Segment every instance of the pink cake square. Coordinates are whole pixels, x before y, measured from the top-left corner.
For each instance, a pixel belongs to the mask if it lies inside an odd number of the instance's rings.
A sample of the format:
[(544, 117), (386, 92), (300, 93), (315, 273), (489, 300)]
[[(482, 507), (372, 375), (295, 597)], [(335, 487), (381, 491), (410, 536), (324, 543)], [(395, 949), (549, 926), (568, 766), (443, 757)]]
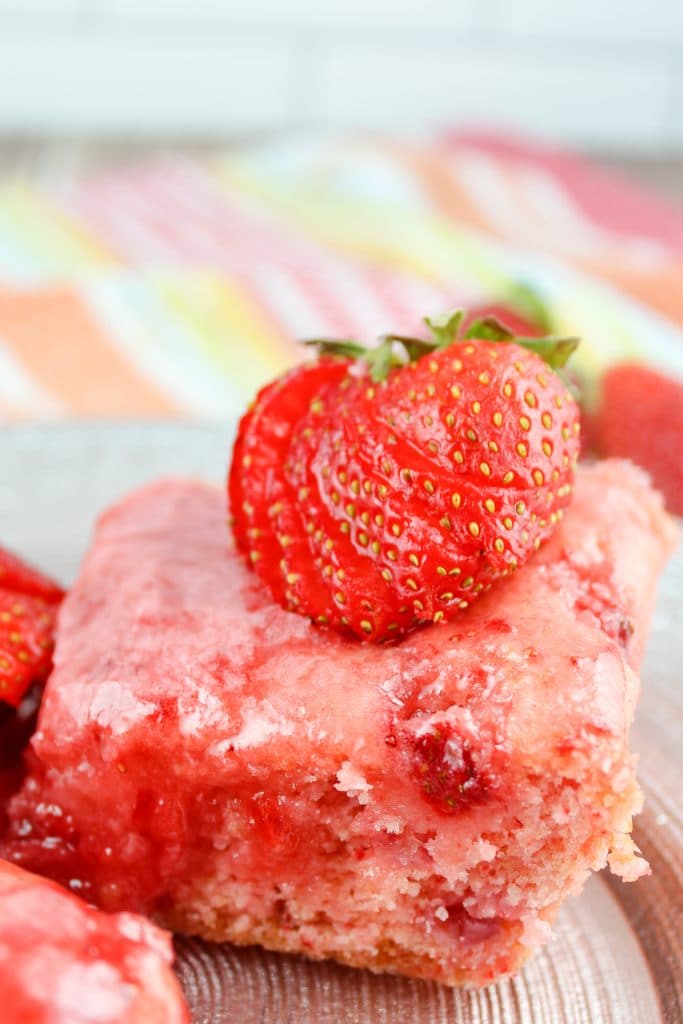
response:
[(638, 689), (636, 670), (643, 650), (658, 575), (674, 540), (673, 527), (643, 474), (624, 462), (607, 462), (578, 470), (574, 504), (552, 540), (520, 571), (451, 623), (430, 625), (384, 647), (342, 638), (274, 605), (232, 549), (222, 493), (197, 483), (166, 481), (137, 492), (104, 515), (78, 581), (60, 612), (55, 671), (47, 687), (26, 783), (11, 805), (6, 855), (62, 879), (105, 908), (142, 910), (182, 932), (340, 960), (350, 964), (457, 983), (484, 983), (516, 968), (545, 936), (561, 901), (605, 864), (628, 880), (647, 870), (630, 840), (631, 820), (642, 804), (627, 739)]

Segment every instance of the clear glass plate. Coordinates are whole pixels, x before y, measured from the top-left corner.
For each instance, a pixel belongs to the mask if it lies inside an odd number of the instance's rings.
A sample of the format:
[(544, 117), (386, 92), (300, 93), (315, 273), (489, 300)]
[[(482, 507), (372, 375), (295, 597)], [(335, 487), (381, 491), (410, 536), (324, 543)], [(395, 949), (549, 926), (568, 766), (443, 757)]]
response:
[[(177, 970), (198, 1024), (446, 1024), (512, 1024), (516, 1022), (548, 1024), (678, 1024), (683, 1018), (683, 651), (679, 606), (683, 599), (683, 553), (680, 549), (663, 578), (643, 675), (643, 687), (632, 744), (640, 752), (640, 777), (646, 793), (646, 808), (636, 823), (635, 838), (652, 867), (652, 876), (628, 886), (604, 874), (592, 878), (581, 896), (566, 903), (555, 926), (553, 939), (517, 977), (480, 991), (462, 991), (264, 952), (179, 939)], [(0, 431), (0, 538), (68, 582), (74, 577), (98, 512), (131, 487), (161, 475), (197, 475), (220, 483), (225, 475), (232, 429), (198, 425), (143, 423), (107, 424), (83, 423), (9, 428)]]

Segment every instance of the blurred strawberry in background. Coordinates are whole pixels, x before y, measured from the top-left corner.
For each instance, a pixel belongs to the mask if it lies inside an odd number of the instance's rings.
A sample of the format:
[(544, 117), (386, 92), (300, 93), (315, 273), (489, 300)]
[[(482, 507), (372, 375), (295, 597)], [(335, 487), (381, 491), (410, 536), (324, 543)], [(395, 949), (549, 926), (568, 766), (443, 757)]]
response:
[(553, 320), (547, 308), (536, 292), (526, 285), (518, 282), (500, 298), (488, 303), (483, 303), (469, 308), (462, 325), (464, 333), (475, 320), (485, 317), (494, 317), (518, 337), (541, 337), (553, 332)]
[(649, 472), (655, 484), (663, 494), (671, 511), (683, 516), (683, 384), (666, 376), (647, 366), (635, 363), (623, 363), (611, 367), (602, 378), (600, 403), (594, 422), (594, 443), (598, 454), (603, 457), (618, 456), (631, 459)]

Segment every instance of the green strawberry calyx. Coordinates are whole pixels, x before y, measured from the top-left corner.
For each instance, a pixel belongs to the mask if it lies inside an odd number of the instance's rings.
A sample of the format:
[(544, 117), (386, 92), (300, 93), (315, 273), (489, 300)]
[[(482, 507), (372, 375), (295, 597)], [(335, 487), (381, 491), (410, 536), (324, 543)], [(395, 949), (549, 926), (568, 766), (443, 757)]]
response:
[(429, 354), (468, 340), (482, 340), (516, 344), (536, 353), (555, 371), (564, 367), (579, 344), (579, 338), (549, 335), (544, 337), (528, 338), (517, 336), (494, 316), (481, 317), (472, 322), (463, 333), (462, 326), (466, 314), (462, 308), (433, 317), (425, 317), (424, 321), (432, 335), (431, 340), (391, 333), (380, 337), (378, 346), (368, 348), (352, 339), (312, 339), (303, 343), (315, 348), (320, 356), (361, 360), (367, 364), (372, 381), (379, 382), (385, 380), (391, 370), (416, 361)]

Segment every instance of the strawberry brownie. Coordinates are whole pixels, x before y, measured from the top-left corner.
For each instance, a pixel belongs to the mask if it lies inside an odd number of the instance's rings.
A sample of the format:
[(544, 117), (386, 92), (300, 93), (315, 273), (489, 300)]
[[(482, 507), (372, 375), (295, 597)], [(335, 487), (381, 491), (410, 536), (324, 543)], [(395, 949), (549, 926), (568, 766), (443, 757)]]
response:
[(171, 938), (146, 921), (128, 913), (109, 916), (90, 907), (52, 882), (37, 877), (0, 860), (0, 1000), (3, 1024), (189, 1024), (179, 986), (171, 970)]
[(105, 909), (143, 911), (180, 932), (323, 958), (455, 984), (482, 984), (517, 968), (544, 937), (564, 897), (581, 889), (590, 871), (606, 866), (628, 881), (648, 871), (630, 837), (633, 816), (642, 806), (628, 736), (657, 579), (675, 539), (673, 526), (644, 474), (625, 462), (609, 461), (576, 469), (574, 503), (551, 538), (528, 563), (453, 621), (426, 625), (390, 644), (369, 644), (319, 627), (275, 604), (232, 547), (222, 493), (196, 482), (164, 481), (137, 492), (104, 514), (79, 578), (60, 610), (54, 672), (48, 683), (23, 787), (10, 803), (10, 828), (2, 846), (6, 857), (62, 880)]

